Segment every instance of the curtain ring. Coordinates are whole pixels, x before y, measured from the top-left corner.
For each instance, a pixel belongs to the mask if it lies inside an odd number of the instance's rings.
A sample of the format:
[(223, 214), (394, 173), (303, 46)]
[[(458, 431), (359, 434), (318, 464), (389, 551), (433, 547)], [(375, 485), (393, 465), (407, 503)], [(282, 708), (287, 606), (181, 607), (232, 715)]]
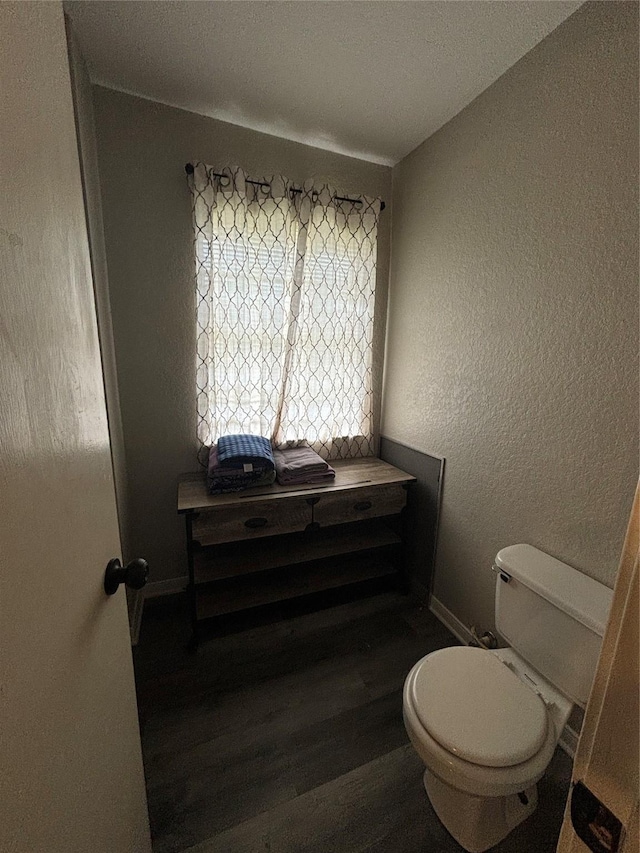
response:
[(261, 183), (260, 186), (260, 191), (264, 194), (262, 195), (268, 196), (271, 192), (271, 185), (267, 183)]
[(221, 175), (219, 178), (219, 183), (222, 188), (227, 188), (231, 183), (231, 177), (226, 175)]

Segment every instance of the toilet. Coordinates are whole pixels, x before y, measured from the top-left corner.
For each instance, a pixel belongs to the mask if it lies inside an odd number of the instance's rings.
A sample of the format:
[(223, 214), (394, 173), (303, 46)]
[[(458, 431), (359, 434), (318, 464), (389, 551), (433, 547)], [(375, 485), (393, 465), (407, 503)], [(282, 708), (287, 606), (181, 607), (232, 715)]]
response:
[(493, 568), (496, 573), (495, 612), (496, 628), (509, 647), (493, 650), (460, 646), (440, 649), (419, 660), (406, 678), (403, 696), (404, 723), (411, 742), (425, 765), (424, 785), (431, 804), (444, 826), (468, 853), (481, 853), (498, 843), (537, 808), (537, 785), (550, 761), (574, 705), (586, 706), (611, 602), (612, 591), (591, 578), (528, 544), (507, 546), (497, 554)]

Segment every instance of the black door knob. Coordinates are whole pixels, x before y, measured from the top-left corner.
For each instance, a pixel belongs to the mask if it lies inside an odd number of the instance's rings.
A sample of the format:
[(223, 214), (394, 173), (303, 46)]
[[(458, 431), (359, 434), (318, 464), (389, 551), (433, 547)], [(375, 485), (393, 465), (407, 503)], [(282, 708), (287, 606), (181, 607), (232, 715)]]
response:
[(146, 584), (149, 574), (149, 567), (147, 562), (143, 559), (139, 558), (130, 562), (123, 568), (118, 557), (110, 560), (105, 571), (104, 582), (104, 589), (107, 595), (113, 595), (117, 590), (121, 582), (133, 589), (140, 589)]

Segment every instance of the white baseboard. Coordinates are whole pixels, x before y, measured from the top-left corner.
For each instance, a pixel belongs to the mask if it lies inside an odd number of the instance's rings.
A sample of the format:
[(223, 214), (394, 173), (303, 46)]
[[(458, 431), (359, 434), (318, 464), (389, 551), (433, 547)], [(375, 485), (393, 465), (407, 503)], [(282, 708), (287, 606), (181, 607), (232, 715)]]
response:
[(472, 637), (470, 629), (466, 626), (444, 605), (433, 595), (432, 595), (429, 601), (429, 610), (455, 635), (464, 645), (468, 645)]
[[(466, 626), (445, 606), (432, 594), (429, 604), (429, 610), (455, 635), (463, 644), (468, 645), (472, 637), (470, 629)], [(579, 734), (570, 726), (566, 725), (559, 740), (558, 744), (563, 750), (568, 755), (573, 759), (576, 751)]]
[(575, 756), (579, 735), (572, 727), (567, 724), (564, 728), (559, 741), (559, 745), (567, 755), (568, 755), (573, 759)]
[(143, 590), (145, 599), (150, 598), (154, 598), (159, 596), (179, 593), (184, 591), (188, 582), (187, 576), (182, 576), (153, 582), (147, 584)]
[(138, 643), (142, 619), (144, 604), (144, 594), (142, 590), (138, 590), (135, 594), (132, 608), (130, 612), (130, 625), (131, 645), (135, 647)]
[(135, 647), (138, 643), (144, 607), (144, 603), (146, 599), (167, 595), (179, 593), (185, 590), (188, 581), (187, 577), (183, 576), (149, 583), (141, 590), (136, 593), (130, 613), (130, 622), (131, 644)]

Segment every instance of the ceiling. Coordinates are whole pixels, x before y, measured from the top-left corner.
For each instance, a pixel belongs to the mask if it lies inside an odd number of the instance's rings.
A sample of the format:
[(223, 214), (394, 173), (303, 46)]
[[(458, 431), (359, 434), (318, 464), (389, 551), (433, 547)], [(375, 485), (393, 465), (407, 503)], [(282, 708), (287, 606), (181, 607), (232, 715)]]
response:
[(390, 2), (383, 0), (314, 0), (233, 2), (176, 0), (171, 2), (76, 0), (64, 4), (76, 30), (93, 82), (252, 129), (386, 165), (396, 163), (462, 109), (582, 4), (557, 0), (468, 0), (433, 0)]

